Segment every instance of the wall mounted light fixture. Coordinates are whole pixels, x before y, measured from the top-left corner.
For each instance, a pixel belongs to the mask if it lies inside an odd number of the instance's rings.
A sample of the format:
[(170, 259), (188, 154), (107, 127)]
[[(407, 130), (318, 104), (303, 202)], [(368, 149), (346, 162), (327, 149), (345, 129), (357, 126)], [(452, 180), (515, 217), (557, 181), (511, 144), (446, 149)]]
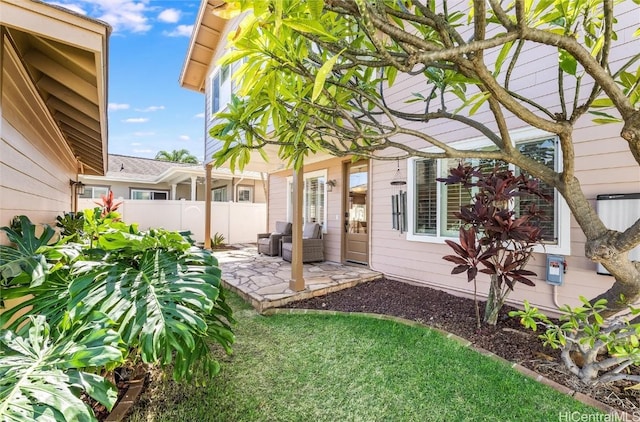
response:
[(329, 179), (326, 183), (327, 187), (327, 192), (332, 192), (334, 186), (336, 186), (336, 180), (334, 179), (330, 180)]
[(70, 186), (75, 189), (75, 194), (78, 195), (83, 195), (85, 192), (85, 184), (80, 181), (78, 181), (70, 180)]

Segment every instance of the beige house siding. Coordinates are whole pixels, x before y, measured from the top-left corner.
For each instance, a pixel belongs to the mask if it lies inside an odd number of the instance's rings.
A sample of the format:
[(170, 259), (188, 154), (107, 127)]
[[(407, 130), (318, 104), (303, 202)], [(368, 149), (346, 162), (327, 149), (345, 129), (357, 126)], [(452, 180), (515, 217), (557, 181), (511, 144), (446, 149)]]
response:
[(17, 58), (16, 53), (9, 44), (5, 42), (2, 66), (2, 119), (0, 130), (0, 224), (5, 225), (16, 215), (26, 214), (36, 223), (51, 223), (55, 221), (55, 217), (71, 209), (71, 189), (68, 180), (75, 179), (76, 169), (75, 159), (63, 139), (48, 110), (42, 101), (25, 70)]
[[(330, 261), (342, 262), (342, 248), (343, 214), (343, 198), (342, 194), (343, 184), (343, 172), (344, 164), (349, 161), (342, 158), (334, 158), (323, 162), (306, 165), (303, 171), (307, 173), (322, 170), (327, 170), (327, 180), (335, 180), (336, 184), (331, 191), (326, 193), (327, 217), (324, 237), (325, 241), (325, 258)], [(270, 174), (269, 180), (268, 229), (274, 231), (276, 221), (287, 221), (288, 198), (287, 191), (287, 179), (292, 176), (292, 171), (288, 170)]]
[[(371, 268), (382, 272), (389, 276), (427, 284), (441, 289), (468, 296), (473, 294), (473, 285), (468, 283), (463, 275), (451, 275), (452, 264), (443, 260), (442, 256), (453, 253), (447, 245), (406, 240), (406, 235), (391, 229), (390, 182), (395, 171), (395, 163), (372, 162), (371, 226)], [(594, 207), (598, 194), (627, 193), (640, 192), (640, 169), (629, 151), (625, 141), (619, 137), (621, 125), (596, 125), (591, 120), (593, 116), (587, 115), (581, 119), (574, 132), (574, 139), (576, 176), (581, 182), (583, 191)], [(570, 245), (571, 252), (566, 258), (568, 266), (563, 285), (555, 289), (546, 283), (546, 254), (536, 254), (528, 268), (538, 274), (535, 288), (519, 284), (509, 298), (513, 302), (521, 302), (525, 299), (550, 310), (556, 310), (555, 302), (577, 304), (579, 296), (593, 297), (610, 287), (614, 280), (610, 277), (596, 274), (596, 264), (584, 257), (585, 235), (571, 216)], [(556, 54), (547, 52), (540, 46), (527, 51), (524, 66), (520, 66), (510, 86), (524, 96), (553, 109), (559, 104), (555, 79), (557, 60)], [(629, 44), (632, 40), (631, 34), (637, 27), (637, 8), (629, 7), (627, 11), (618, 15), (617, 31), (622, 44), (617, 44), (611, 55), (612, 68), (637, 51)], [(449, 142), (465, 140), (478, 136), (467, 128), (457, 128), (455, 124), (429, 122), (429, 134)], [(403, 101), (412, 83), (408, 80), (403, 80), (393, 88), (398, 90), (393, 97), (395, 101)], [(489, 123), (490, 113), (481, 111), (473, 117)], [(480, 280), (479, 291), (483, 294), (488, 291), (487, 277)], [(527, 128), (512, 117), (510, 129)], [(406, 174), (408, 162), (401, 162), (401, 169)], [(568, 88), (566, 98), (572, 98), (574, 92)], [(584, 86), (581, 92), (589, 92)]]

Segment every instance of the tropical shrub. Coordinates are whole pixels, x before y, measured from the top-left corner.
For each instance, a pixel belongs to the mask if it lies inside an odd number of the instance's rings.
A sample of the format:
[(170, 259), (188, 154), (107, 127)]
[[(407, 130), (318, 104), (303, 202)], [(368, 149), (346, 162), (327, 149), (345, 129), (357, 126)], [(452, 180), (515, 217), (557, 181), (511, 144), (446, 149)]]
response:
[[(69, 313), (77, 320), (87, 323), (95, 320), (96, 315), (105, 315), (112, 323), (112, 329), (125, 346), (125, 358), (162, 366), (173, 365), (173, 377), (178, 381), (195, 379), (206, 380), (218, 372), (219, 366), (210, 349), (209, 340), (216, 342), (229, 353), (234, 339), (231, 327), (233, 320), (231, 309), (226, 304), (220, 281), (221, 273), (214, 256), (208, 251), (192, 247), (189, 241), (179, 233), (162, 230), (139, 231), (136, 225), (124, 224), (116, 212), (103, 213), (101, 209), (84, 210), (84, 226), (82, 231), (53, 242), (55, 231), (46, 225), (38, 238), (34, 225), (24, 216), (20, 217), (20, 229), (2, 228), (14, 246), (0, 246), (0, 299), (21, 298), (20, 303), (0, 314), (0, 324), (18, 336), (21, 325), (29, 323), (35, 314), (54, 328), (67, 323)], [(70, 340), (66, 335), (58, 341)], [(0, 396), (1, 404), (6, 396)]]
[(586, 298), (581, 296), (582, 305), (573, 308), (566, 304), (559, 309), (564, 313), (556, 322), (525, 301), (523, 310), (509, 312), (510, 317), (520, 317), (520, 323), (536, 332), (539, 327), (545, 330), (540, 336), (546, 346), (561, 350), (561, 359), (568, 370), (586, 384), (608, 383), (623, 380), (640, 382), (640, 376), (629, 371), (629, 367), (640, 364), (640, 323), (632, 319), (640, 313), (640, 309), (629, 307), (629, 313), (605, 321), (602, 314), (607, 308), (607, 300), (601, 299), (592, 304)]
[(78, 397), (80, 390), (110, 410), (117, 400), (117, 389), (102, 376), (82, 369), (112, 365), (123, 361), (123, 352), (120, 337), (112, 328), (113, 322), (104, 314), (93, 314), (85, 320), (79, 319), (67, 312), (62, 323), (55, 327), (50, 327), (44, 316), (30, 316), (18, 333), (7, 330), (0, 330), (0, 419), (10, 421), (50, 420), (61, 421), (95, 421), (92, 409)]
[(215, 234), (212, 239), (212, 246), (215, 247), (219, 247), (223, 246), (225, 242), (225, 238), (223, 234), (219, 233), (215, 233)]
[[(533, 286), (530, 276), (536, 276), (534, 272), (525, 269), (535, 247), (542, 239), (542, 231), (539, 224), (542, 218), (542, 214), (535, 201), (527, 201), (528, 197), (548, 198), (539, 188), (537, 181), (522, 174), (517, 176), (503, 166), (497, 165), (490, 171), (460, 163), (457, 168), (451, 168), (449, 177), (436, 180), (449, 184), (458, 184), (469, 190), (470, 204), (461, 206), (460, 210), (454, 214), (460, 221), (459, 235), (460, 243), (449, 240), (444, 240), (454, 251), (456, 255), (446, 255), (442, 259), (455, 263), (452, 274), (466, 272), (468, 281), (474, 283), (474, 297), (476, 308), (477, 326), (481, 326), (477, 297), (476, 279), (478, 272), (490, 274), (490, 287), (484, 314), (484, 323), (496, 325), (498, 315), (508, 296), (518, 282)], [(516, 199), (519, 203), (519, 213), (514, 206)]]

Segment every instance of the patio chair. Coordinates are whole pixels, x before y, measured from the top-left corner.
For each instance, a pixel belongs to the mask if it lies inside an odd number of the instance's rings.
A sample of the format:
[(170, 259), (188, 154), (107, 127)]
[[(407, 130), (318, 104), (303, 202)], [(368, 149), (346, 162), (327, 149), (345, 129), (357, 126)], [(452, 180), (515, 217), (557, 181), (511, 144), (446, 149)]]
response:
[[(324, 241), (322, 237), (322, 226), (317, 223), (304, 223), (303, 232), (302, 259), (303, 263), (324, 261)], [(282, 259), (290, 263), (292, 259), (292, 236), (284, 236), (282, 239)]]
[(259, 233), (257, 236), (257, 245), (258, 253), (273, 256), (281, 255), (280, 246), (282, 237), (286, 235), (291, 235), (291, 223), (279, 221), (276, 224), (276, 228), (274, 232), (270, 233)]

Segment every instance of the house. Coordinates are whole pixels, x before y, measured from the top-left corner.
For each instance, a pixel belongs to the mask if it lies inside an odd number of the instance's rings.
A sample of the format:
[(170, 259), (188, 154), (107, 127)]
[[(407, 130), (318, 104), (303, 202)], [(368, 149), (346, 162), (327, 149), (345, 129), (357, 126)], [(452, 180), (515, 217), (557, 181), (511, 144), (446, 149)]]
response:
[(0, 62), (2, 71), (0, 81), (0, 225), (8, 225), (15, 215), (26, 215), (36, 223), (54, 223), (57, 216), (75, 207), (78, 175), (104, 175), (107, 163), (107, 84), (108, 40), (112, 28), (107, 24), (40, 1), (0, 0)]
[[(473, 286), (461, 275), (451, 275), (452, 265), (441, 258), (451, 252), (444, 239), (457, 237), (457, 222), (452, 219), (450, 211), (459, 206), (461, 197), (454, 189), (436, 182), (457, 160), (411, 159), (397, 162), (371, 160), (355, 161), (318, 154), (306, 160), (302, 172), (286, 169), (273, 150), (267, 150), (268, 163), (256, 155), (247, 168), (268, 172), (268, 226), (273, 229), (276, 221), (301, 219), (322, 223), (325, 234), (325, 256), (332, 261), (366, 265), (388, 277), (427, 285), (461, 295), (473, 295)], [(555, 192), (547, 214), (552, 217), (546, 226), (547, 240), (527, 268), (538, 273), (535, 287), (520, 285), (509, 298), (515, 303), (527, 300), (548, 311), (557, 310), (558, 304), (577, 303), (578, 296), (594, 297), (611, 286), (613, 278), (598, 274), (598, 266), (584, 256), (585, 237), (560, 195)], [(594, 206), (600, 194), (629, 194), (640, 192), (640, 169), (619, 134), (620, 126), (592, 124), (586, 117), (575, 130), (576, 173), (589, 200)], [(223, 2), (211, 0), (203, 0), (195, 25), (180, 80), (182, 86), (205, 94), (207, 128), (215, 123), (215, 113), (224, 108), (235, 88), (230, 76), (235, 68), (217, 66), (217, 61), (225, 52), (225, 41), (242, 18), (236, 17), (226, 21), (212, 13)], [(523, 93), (548, 104), (557, 87), (548, 82), (557, 72), (557, 54), (539, 57), (530, 55), (529, 74), (516, 82), (523, 84)], [(550, 162), (559, 172), (562, 162), (556, 136), (523, 125), (510, 132), (517, 146), (538, 153), (544, 153), (551, 157)], [(442, 124), (431, 128), (431, 135), (452, 145), (483, 146), (488, 142), (470, 131)], [(548, 284), (545, 279), (548, 255), (567, 261), (568, 268), (561, 286)], [(632, 5), (616, 18), (623, 24), (617, 37), (631, 43), (637, 12)], [(392, 198), (401, 191), (407, 197), (406, 226), (400, 230), (392, 206)], [(387, 92), (412, 92), (415, 82), (408, 78), (399, 78)], [(612, 54), (617, 58), (628, 57), (636, 50), (621, 42)], [(205, 160), (221, 146), (216, 140), (207, 138)], [(480, 294), (488, 292), (487, 279), (481, 279)], [(388, 96), (396, 101), (404, 101), (406, 96)]]
[[(204, 200), (204, 179), (205, 171), (202, 165), (169, 162), (152, 159), (114, 154), (108, 154), (108, 170), (104, 176), (82, 175), (79, 180), (85, 185), (83, 191), (79, 196), (83, 198), (99, 199), (110, 190), (114, 192), (114, 197), (135, 200)], [(212, 200), (218, 202), (241, 202), (256, 203), (265, 202), (264, 182), (262, 173), (248, 171), (237, 175), (226, 169), (216, 169), (212, 175)]]

